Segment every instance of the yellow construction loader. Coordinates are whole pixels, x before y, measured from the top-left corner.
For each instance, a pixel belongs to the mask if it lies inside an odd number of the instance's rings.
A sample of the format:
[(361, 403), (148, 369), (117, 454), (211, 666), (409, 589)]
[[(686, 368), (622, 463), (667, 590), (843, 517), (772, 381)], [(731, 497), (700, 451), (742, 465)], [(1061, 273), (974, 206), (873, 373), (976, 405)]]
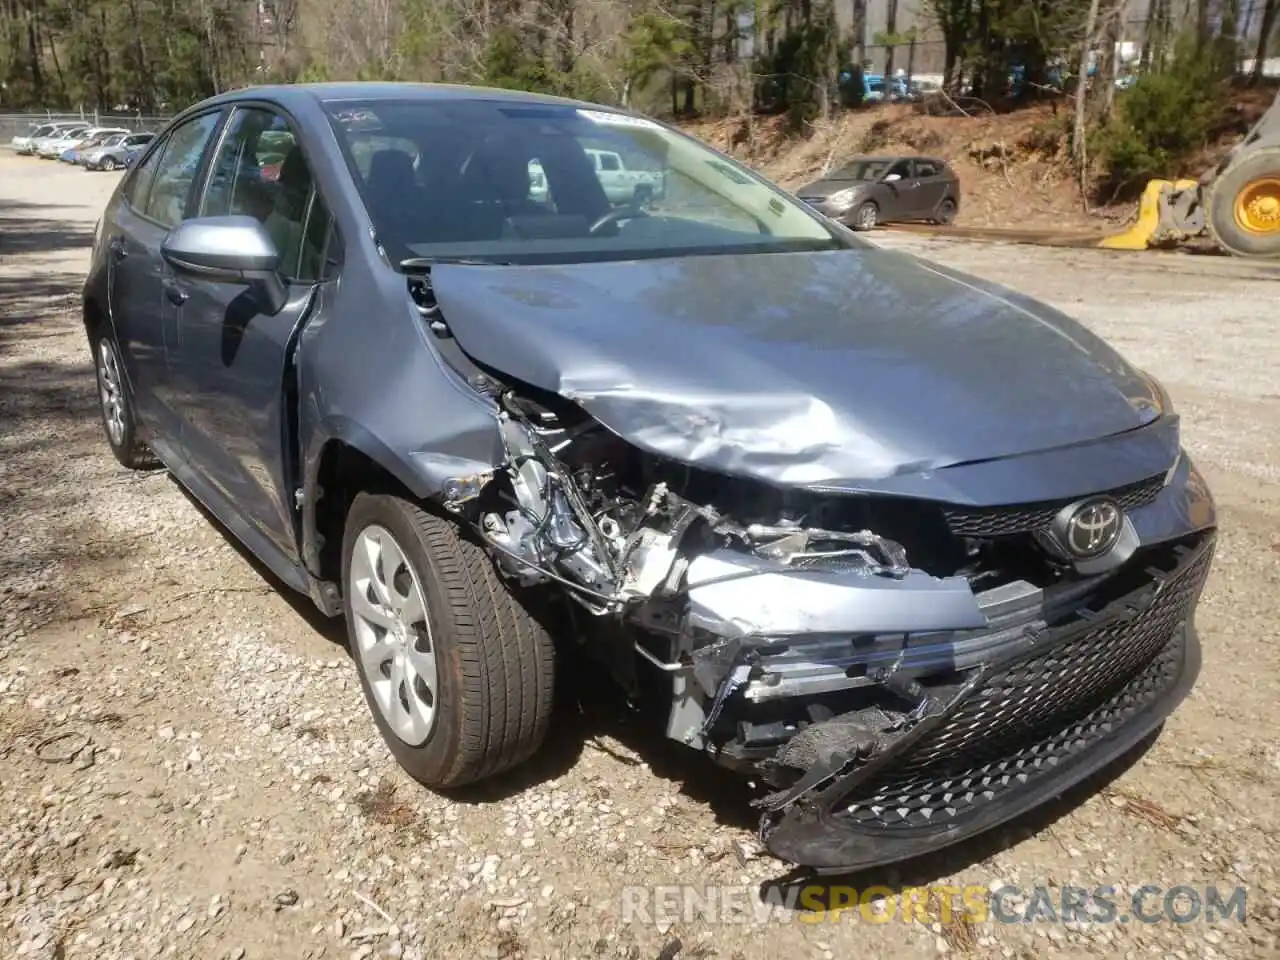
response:
[(1280, 92), (1274, 103), (1218, 167), (1198, 180), (1153, 180), (1147, 184), (1140, 203), (1138, 220), (1130, 229), (1101, 241), (1100, 246), (1112, 249), (1141, 250), (1153, 247), (1168, 247), (1207, 233), (1224, 251), (1241, 257), (1280, 259)]

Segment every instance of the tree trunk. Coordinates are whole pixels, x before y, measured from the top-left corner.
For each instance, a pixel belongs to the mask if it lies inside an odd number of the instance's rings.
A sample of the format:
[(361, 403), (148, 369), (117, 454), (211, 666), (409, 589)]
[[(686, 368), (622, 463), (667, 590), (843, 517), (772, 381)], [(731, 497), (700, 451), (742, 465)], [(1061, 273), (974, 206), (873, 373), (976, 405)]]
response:
[(866, 28), (867, 0), (852, 0), (852, 53), (853, 65), (861, 68), (865, 66), (866, 54)]
[(1280, 0), (1268, 0), (1262, 14), (1259, 38), (1250, 80), (1251, 84), (1257, 85), (1262, 80), (1264, 63), (1269, 49), (1269, 41), (1280, 17)]
[(1098, 116), (1103, 123), (1110, 117), (1114, 102), (1114, 97), (1121, 64), (1119, 52), (1116, 47), (1122, 41), (1124, 20), (1127, 4), (1126, 0), (1118, 0), (1108, 14), (1106, 24), (1102, 34), (1102, 45), (1101, 58), (1096, 75), (1098, 82), (1105, 82), (1105, 88), (1098, 90)]
[[(896, 37), (896, 24), (898, 0), (887, 0), (886, 13), (886, 31), (891, 42), (887, 49), (886, 54), (884, 73), (886, 81), (893, 76), (895, 61), (895, 47), (892, 42)], [(888, 83), (886, 83), (886, 92), (888, 89)]]
[(1086, 96), (1088, 87), (1087, 79), (1090, 50), (1096, 35), (1096, 27), (1099, 10), (1099, 0), (1090, 0), (1080, 57), (1075, 98), (1075, 113), (1073, 130), (1072, 153), (1083, 185), (1087, 160), (1087, 153), (1085, 145), (1086, 127)]

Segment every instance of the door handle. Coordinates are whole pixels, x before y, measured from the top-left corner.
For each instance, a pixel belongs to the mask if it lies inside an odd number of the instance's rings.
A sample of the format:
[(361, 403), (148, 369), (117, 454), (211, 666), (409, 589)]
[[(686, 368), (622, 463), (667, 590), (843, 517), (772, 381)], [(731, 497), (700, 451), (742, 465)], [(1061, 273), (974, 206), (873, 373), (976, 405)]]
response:
[(118, 235), (111, 238), (108, 244), (108, 249), (113, 258), (117, 260), (121, 260), (128, 256), (128, 251), (123, 236)]
[(175, 281), (171, 279), (164, 279), (162, 285), (167, 299), (176, 306), (181, 306), (189, 297), (189, 293), (185, 290)]

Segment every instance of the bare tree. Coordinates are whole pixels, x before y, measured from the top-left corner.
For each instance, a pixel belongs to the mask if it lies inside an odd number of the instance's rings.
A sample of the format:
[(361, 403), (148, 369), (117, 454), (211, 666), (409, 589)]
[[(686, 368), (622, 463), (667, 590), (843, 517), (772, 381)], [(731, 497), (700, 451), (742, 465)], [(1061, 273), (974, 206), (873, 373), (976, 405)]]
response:
[(1087, 163), (1087, 152), (1085, 144), (1086, 132), (1086, 102), (1088, 86), (1087, 80), (1090, 56), (1095, 38), (1099, 12), (1099, 0), (1091, 0), (1085, 22), (1084, 41), (1081, 46), (1077, 84), (1075, 95), (1075, 113), (1073, 131), (1072, 152), (1082, 184), (1084, 180)]
[(1250, 78), (1250, 82), (1255, 85), (1261, 81), (1268, 52), (1270, 48), (1270, 40), (1280, 19), (1280, 0), (1267, 0), (1261, 19), (1259, 37)]

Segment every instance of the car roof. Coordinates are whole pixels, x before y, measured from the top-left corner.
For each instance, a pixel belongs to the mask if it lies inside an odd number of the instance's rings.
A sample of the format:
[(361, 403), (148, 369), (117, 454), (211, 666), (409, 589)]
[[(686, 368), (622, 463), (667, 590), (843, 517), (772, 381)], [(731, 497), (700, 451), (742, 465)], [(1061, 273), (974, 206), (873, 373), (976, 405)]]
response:
[(334, 104), (350, 101), (382, 100), (439, 101), (478, 101), (555, 104), (606, 110), (615, 109), (582, 101), (531, 92), (457, 84), (401, 83), (374, 81), (341, 81), (331, 82), (247, 87), (227, 92), (203, 102), (208, 105), (260, 98), (273, 100), (286, 107), (306, 101)]
[(897, 154), (895, 155), (856, 155), (843, 161), (842, 166), (862, 162), (874, 162), (881, 163), (894, 162), (902, 160), (925, 161), (945, 166), (947, 165), (945, 161), (935, 157), (911, 154)]

